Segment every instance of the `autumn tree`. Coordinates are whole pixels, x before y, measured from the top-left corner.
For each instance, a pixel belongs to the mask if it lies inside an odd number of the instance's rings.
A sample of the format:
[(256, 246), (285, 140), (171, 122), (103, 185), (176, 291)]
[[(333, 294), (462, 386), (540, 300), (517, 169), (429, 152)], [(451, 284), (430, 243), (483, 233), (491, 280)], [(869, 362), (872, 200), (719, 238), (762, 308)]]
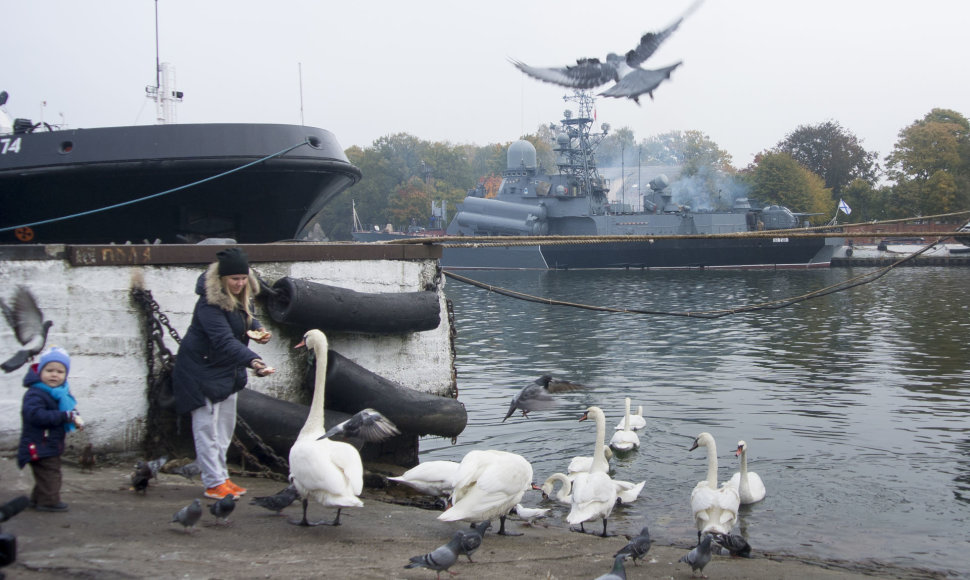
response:
[(846, 186), (854, 180), (861, 179), (871, 184), (875, 183), (878, 169), (876, 154), (865, 150), (856, 136), (845, 129), (837, 121), (827, 121), (816, 125), (802, 125), (797, 128), (776, 145), (774, 152), (786, 153), (808, 170), (822, 177), (826, 187), (832, 191), (833, 197), (837, 200)]
[(763, 205), (776, 204), (786, 206), (794, 211), (820, 214), (811, 221), (817, 223), (828, 220), (836, 208), (836, 203), (832, 198), (831, 192), (819, 176), (805, 168), (786, 153), (766, 152), (758, 156), (754, 164), (744, 172), (743, 178), (751, 188), (750, 193), (755, 200)]
[(901, 130), (893, 151), (886, 158), (888, 175), (895, 183), (893, 190), (897, 206), (893, 208), (894, 217), (903, 217), (938, 214), (970, 209), (970, 122), (961, 114), (951, 110), (935, 108), (920, 120)]

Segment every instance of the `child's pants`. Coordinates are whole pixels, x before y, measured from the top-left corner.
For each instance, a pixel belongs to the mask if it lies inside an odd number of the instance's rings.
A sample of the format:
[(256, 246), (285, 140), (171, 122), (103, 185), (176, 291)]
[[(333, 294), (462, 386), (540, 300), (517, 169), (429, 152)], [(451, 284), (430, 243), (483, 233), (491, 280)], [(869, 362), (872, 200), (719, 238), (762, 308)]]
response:
[(215, 404), (206, 399), (206, 405), (192, 411), (192, 424), (197, 462), (201, 470), (201, 479), (206, 488), (216, 487), (228, 479), (226, 456), (235, 427), (237, 402), (237, 396), (235, 393), (223, 401)]
[(53, 456), (29, 462), (35, 483), (29, 500), (36, 505), (43, 506), (53, 506), (61, 503), (60, 492), (62, 483), (61, 462), (61, 456)]

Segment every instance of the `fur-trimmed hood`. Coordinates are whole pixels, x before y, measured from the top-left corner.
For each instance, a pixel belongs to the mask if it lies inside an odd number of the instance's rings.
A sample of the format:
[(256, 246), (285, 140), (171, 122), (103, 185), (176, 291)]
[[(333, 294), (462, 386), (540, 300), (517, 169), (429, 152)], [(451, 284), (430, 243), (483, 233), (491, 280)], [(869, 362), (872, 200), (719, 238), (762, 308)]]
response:
[[(218, 269), (219, 265), (218, 262), (214, 262), (208, 268), (203, 278), (204, 281), (201, 289), (197, 288), (197, 293), (204, 296), (208, 303), (219, 307), (223, 310), (229, 312), (235, 308), (235, 303), (231, 296), (223, 291)], [(258, 280), (250, 268), (248, 279), (249, 291), (249, 297), (253, 298), (260, 292), (260, 286)]]

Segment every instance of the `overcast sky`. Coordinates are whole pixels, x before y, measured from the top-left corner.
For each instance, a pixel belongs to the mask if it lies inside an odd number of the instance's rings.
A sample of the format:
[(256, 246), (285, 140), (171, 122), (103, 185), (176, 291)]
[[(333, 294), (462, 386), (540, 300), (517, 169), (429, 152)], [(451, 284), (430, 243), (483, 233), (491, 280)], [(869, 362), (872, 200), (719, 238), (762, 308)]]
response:
[[(184, 101), (178, 108), (179, 123), (229, 122), (302, 123), (331, 130), (343, 147), (368, 146), (382, 136), (404, 132), (425, 140), (484, 145), (512, 141), (562, 117), (565, 89), (526, 77), (507, 61), (511, 57), (536, 66), (558, 66), (633, 48), (642, 33), (663, 29), (689, 6), (693, 0), (585, 1), (564, 0), (416, 1), (158, 0), (160, 59), (173, 65)], [(938, 106), (970, 115), (970, 77), (967, 66), (967, 24), (970, 20), (970, 1), (706, 0), (645, 65), (649, 68), (684, 62), (642, 107), (626, 99), (598, 98), (597, 121), (632, 129), (637, 140), (673, 130), (700, 130), (733, 156), (735, 166), (742, 167), (798, 126), (836, 120), (882, 158), (891, 151), (899, 131)], [(5, 31), (0, 36), (0, 88), (11, 93), (6, 109), (13, 116), (66, 124), (72, 128), (155, 123), (153, 104), (144, 97), (144, 87), (155, 83), (155, 0), (0, 0)]]

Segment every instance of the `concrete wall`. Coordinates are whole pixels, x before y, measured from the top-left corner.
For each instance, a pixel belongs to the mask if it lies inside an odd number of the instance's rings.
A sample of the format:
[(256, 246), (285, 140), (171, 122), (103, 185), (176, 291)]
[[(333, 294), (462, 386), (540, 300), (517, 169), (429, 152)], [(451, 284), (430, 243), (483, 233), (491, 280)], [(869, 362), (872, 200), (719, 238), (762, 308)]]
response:
[[(129, 298), (133, 277), (141, 277), (180, 336), (186, 332), (197, 297), (194, 291), (196, 280), (207, 264), (75, 266), (66, 258), (17, 260), (0, 258), (0, 296), (9, 301), (17, 284), (29, 286), (46, 318), (53, 321), (47, 344), (65, 347), (73, 357), (69, 382), (87, 426), (83, 434), (99, 452), (137, 452), (144, 438), (146, 422), (147, 340), (141, 309)], [(251, 264), (268, 283), (287, 276), (370, 293), (411, 292), (437, 287), (441, 308), (441, 323), (436, 330), (386, 336), (342, 333), (328, 335), (332, 349), (385, 378), (417, 390), (447, 396), (454, 390), (454, 362), (446, 304), (436, 260), (344, 259), (340, 260), (268, 261)], [(301, 339), (300, 330), (275, 324), (258, 301), (256, 315), (275, 336), (268, 345), (250, 344), (278, 373), (265, 378), (251, 377), (247, 387), (286, 400), (303, 402), (295, 390), (305, 372), (306, 351), (291, 348)], [(10, 374), (0, 373), (0, 454), (14, 453), (19, 440), (21, 424), (20, 412), (25, 368)], [(8, 325), (0, 322), (0, 359), (5, 360), (20, 346)], [(166, 345), (175, 353), (178, 345), (166, 335)]]

